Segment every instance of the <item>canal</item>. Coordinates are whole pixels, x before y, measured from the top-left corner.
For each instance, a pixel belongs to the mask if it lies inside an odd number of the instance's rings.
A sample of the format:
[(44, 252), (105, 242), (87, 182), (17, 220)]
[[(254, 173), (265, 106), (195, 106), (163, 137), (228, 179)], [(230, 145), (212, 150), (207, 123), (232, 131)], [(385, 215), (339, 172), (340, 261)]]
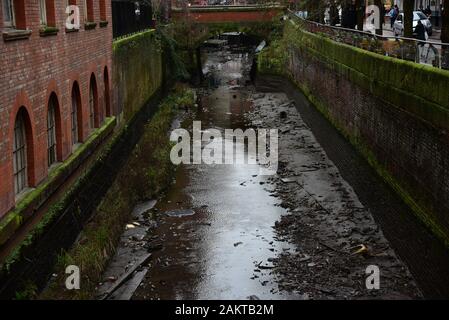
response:
[[(253, 65), (255, 45), (227, 44), (216, 47), (202, 47), (204, 84), (195, 89), (199, 103), (197, 112), (184, 122), (191, 131), (193, 119), (201, 122), (203, 133), (212, 130), (262, 128), (279, 130), (279, 161), (277, 174), (270, 176), (261, 175), (259, 165), (250, 164), (218, 165), (180, 165), (177, 170), (175, 183), (162, 198), (139, 205), (133, 214), (133, 219), (127, 227), (116, 255), (104, 275), (104, 283), (99, 287), (98, 297), (113, 299), (315, 299), (421, 298), (424, 294), (417, 284), (416, 277), (425, 277), (422, 267), (411, 267), (417, 272), (412, 274), (408, 265), (401, 259), (411, 250), (389, 242), (383, 230), (385, 219), (372, 216), (377, 210), (372, 201), (365, 201), (366, 193), (359, 183), (355, 189), (341, 172), (338, 158), (330, 158), (327, 152), (334, 155), (337, 144), (321, 143), (325, 129), (320, 129), (323, 124), (311, 121), (310, 107), (302, 96), (292, 101), (292, 94), (279, 79), (266, 80), (257, 86), (251, 81), (251, 69)], [(379, 190), (382, 201), (386, 192), (392, 210), (407, 210), (378, 178), (371, 190)], [(367, 272), (373, 265), (381, 271), (380, 289), (370, 291), (366, 284)], [(139, 265), (126, 284), (111, 291), (115, 281), (137, 264)], [(369, 184), (373, 179), (365, 165), (355, 160), (353, 165), (365, 168), (363, 174)], [(447, 256), (442, 249), (438, 249), (433, 258), (447, 263)], [(224, 144), (223, 137), (202, 143), (204, 149), (213, 144)], [(414, 219), (405, 223), (428, 235)], [(435, 248), (434, 238), (428, 238), (426, 242)], [(310, 123), (317, 123), (313, 131), (310, 127)], [(434, 287), (425, 290), (435, 293)], [(395, 251), (398, 246), (401, 253)]]

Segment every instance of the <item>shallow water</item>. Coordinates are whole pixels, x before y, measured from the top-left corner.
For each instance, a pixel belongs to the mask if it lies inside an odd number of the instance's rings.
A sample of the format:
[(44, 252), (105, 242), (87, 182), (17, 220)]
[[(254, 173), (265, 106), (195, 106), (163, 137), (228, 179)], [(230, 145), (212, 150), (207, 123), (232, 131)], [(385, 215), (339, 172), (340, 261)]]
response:
[[(271, 271), (271, 261), (280, 252), (291, 250), (290, 245), (277, 239), (273, 229), (275, 223), (285, 211), (276, 198), (269, 196), (275, 186), (269, 184), (266, 176), (259, 176), (259, 166), (250, 164), (232, 165), (186, 165), (178, 170), (177, 181), (168, 194), (157, 206), (158, 213), (182, 212), (193, 209), (195, 214), (173, 217), (167, 216), (161, 219), (155, 235), (163, 244), (163, 249), (154, 253), (152, 265), (143, 284), (134, 297), (138, 299), (246, 299), (251, 296), (256, 296), (261, 299), (285, 299), (299, 298), (279, 292), (274, 276)], [(204, 72), (210, 87), (201, 94), (201, 110), (196, 119), (202, 121), (202, 129), (245, 129), (247, 125), (243, 114), (252, 108), (249, 97), (253, 90), (246, 86), (252, 61), (252, 55), (239, 49), (237, 53), (227, 50), (219, 51), (205, 52)], [(221, 139), (215, 139), (213, 143), (222, 143)]]

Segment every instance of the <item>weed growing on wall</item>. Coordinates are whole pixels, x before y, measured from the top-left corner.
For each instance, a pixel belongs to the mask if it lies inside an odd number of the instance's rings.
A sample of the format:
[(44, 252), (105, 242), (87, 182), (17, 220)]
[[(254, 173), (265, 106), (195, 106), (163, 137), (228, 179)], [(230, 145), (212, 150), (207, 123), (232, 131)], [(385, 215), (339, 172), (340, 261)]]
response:
[[(171, 95), (164, 99), (160, 105), (158, 111), (146, 125), (145, 130), (139, 142), (134, 149), (127, 162), (120, 172), (90, 221), (79, 236), (79, 241), (67, 252), (60, 252), (55, 270), (57, 277), (52, 281), (50, 286), (41, 294), (40, 298), (47, 299), (88, 299), (93, 297), (97, 285), (101, 280), (103, 270), (114, 253), (125, 225), (129, 219), (134, 206), (140, 201), (151, 199), (156, 197), (170, 185), (175, 169), (170, 160), (171, 145), (168, 134), (173, 119), (180, 106), (192, 107), (194, 103), (194, 97), (193, 92), (183, 87), (176, 86)], [(70, 291), (65, 288), (65, 268), (69, 265), (78, 265), (81, 271), (81, 289)]]

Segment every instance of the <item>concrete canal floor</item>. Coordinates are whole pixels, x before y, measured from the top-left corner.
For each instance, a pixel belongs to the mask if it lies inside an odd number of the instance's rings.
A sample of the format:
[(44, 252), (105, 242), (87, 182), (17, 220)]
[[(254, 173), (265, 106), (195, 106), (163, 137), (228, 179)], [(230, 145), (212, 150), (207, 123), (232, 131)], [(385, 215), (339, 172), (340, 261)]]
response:
[[(200, 109), (194, 120), (202, 120), (202, 130), (219, 129), (273, 128), (279, 130), (279, 166), (276, 176), (261, 176), (258, 165), (183, 165), (178, 168), (176, 182), (164, 197), (137, 207), (133, 219), (127, 227), (116, 255), (104, 276), (104, 282), (99, 288), (99, 296), (113, 286), (116, 281), (136, 264), (145, 260), (127, 283), (109, 295), (109, 299), (364, 299), (421, 299), (422, 294), (408, 268), (395, 252), (371, 213), (370, 208), (364, 205), (353, 188), (342, 176), (339, 169), (329, 157), (301, 116), (302, 105), (292, 103), (284, 92), (260, 92), (248, 81), (253, 57), (247, 48), (229, 47), (222, 49), (204, 49), (204, 70), (207, 86), (196, 89), (200, 99)], [(367, 290), (365, 282), (369, 265), (380, 269), (380, 290)], [(223, 143), (217, 139), (212, 143)]]

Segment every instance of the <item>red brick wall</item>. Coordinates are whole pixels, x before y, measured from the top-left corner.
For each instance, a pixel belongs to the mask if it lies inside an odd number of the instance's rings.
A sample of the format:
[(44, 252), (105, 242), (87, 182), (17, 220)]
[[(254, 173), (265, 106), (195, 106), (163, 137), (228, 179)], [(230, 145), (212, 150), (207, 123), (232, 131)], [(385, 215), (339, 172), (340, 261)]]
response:
[[(109, 88), (112, 88), (111, 66), (112, 62), (112, 22), (110, 1), (106, 1), (106, 17), (109, 23), (106, 27), (100, 27), (100, 1), (93, 1), (94, 20), (98, 24), (94, 30), (84, 30), (84, 14), (83, 1), (77, 1), (81, 11), (81, 29), (77, 32), (65, 32), (65, 1), (54, 0), (56, 25), (59, 30), (58, 34), (44, 37), (40, 33), (38, 0), (26, 0), (25, 12), (27, 28), (33, 31), (29, 39), (9, 41), (0, 40), (0, 218), (15, 206), (12, 151), (14, 122), (19, 108), (26, 107), (31, 123), (33, 142), (33, 165), (30, 183), (34, 187), (48, 176), (47, 145), (47, 112), (48, 100), (53, 91), (57, 95), (61, 122), (59, 142), (59, 153), (61, 160), (67, 159), (72, 152), (71, 131), (71, 92), (74, 81), (79, 82), (82, 104), (83, 140), (93, 131), (89, 127), (89, 85), (91, 74), (95, 74), (98, 91), (98, 100), (99, 118), (104, 119), (106, 104), (104, 97), (104, 68), (107, 67), (109, 74)], [(3, 30), (3, 18), (0, 5), (0, 30)]]
[(379, 163), (412, 198), (424, 210), (426, 216), (420, 216), (426, 222), (430, 222), (439, 228), (439, 232), (449, 240), (449, 135), (446, 131), (431, 125), (418, 117), (389, 102), (389, 97), (393, 92), (385, 92), (384, 100), (375, 96), (372, 92), (354, 83), (350, 77), (344, 72), (337, 72), (338, 68), (333, 69), (328, 62), (322, 61), (318, 56), (304, 49), (292, 48), (289, 55), (288, 71), (296, 83), (310, 91), (314, 99), (326, 114), (352, 139), (357, 139), (357, 144), (369, 150)]

